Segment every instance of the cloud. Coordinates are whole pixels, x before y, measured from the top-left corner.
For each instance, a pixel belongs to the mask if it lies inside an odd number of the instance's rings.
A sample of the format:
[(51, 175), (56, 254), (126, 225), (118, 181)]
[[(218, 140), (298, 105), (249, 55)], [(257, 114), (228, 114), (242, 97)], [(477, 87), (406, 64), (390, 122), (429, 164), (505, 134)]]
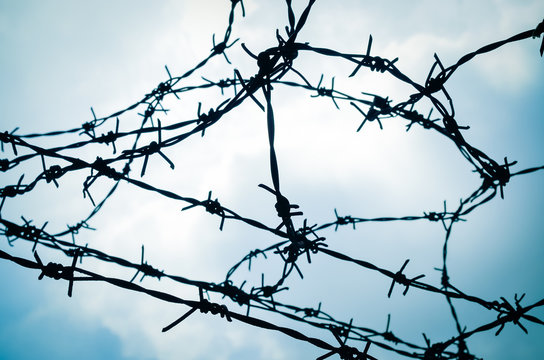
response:
[[(445, 198), (452, 205), (472, 190), (478, 174), (471, 174), (454, 145), (418, 128), (405, 133), (405, 123), (397, 119), (383, 120), (384, 132), (374, 123), (367, 123), (360, 133), (355, 132), (363, 117), (345, 101), (338, 112), (328, 98), (310, 98), (308, 92), (276, 86), (273, 98), (276, 120), (276, 146), (283, 190), (299, 204), (311, 222), (334, 222), (333, 209), (356, 216), (419, 215), (424, 211), (440, 211)], [(415, 6), (404, 1), (384, 10), (376, 2), (322, 2), (317, 2), (301, 39), (317, 46), (332, 46), (347, 51), (365, 52), (369, 32), (374, 36), (373, 54), (389, 57), (399, 56), (398, 67), (423, 83), (436, 51), (445, 64), (450, 64), (468, 51), (516, 31), (543, 6), (535, 0), (530, 6), (497, 2), (463, 2), (445, 5), (449, 11), (438, 11), (434, 1)], [(145, 244), (145, 261), (161, 270), (205, 281), (221, 282), (227, 269), (251, 250), (269, 245), (274, 239), (262, 231), (244, 230), (242, 224), (227, 220), (223, 233), (218, 230), (220, 219), (198, 208), (180, 212), (188, 204), (163, 198), (153, 193), (124, 184), (92, 223), (100, 231), (81, 233), (80, 242), (139, 263), (141, 245)], [(300, 357), (313, 350), (290, 343), (286, 336), (246, 326), (228, 324), (224, 319), (196, 313), (166, 335), (159, 330), (183, 314), (188, 307), (166, 305), (142, 295), (97, 284), (78, 284), (73, 317), (96, 321), (121, 339), (124, 355), (132, 358), (173, 359), (182, 356), (191, 359), (261, 358), (280, 359)], [(173, 172), (160, 157), (150, 159), (145, 181), (164, 189), (205, 200), (210, 189), (224, 206), (272, 225), (280, 222), (273, 210), (274, 198), (256, 185), (270, 182), (269, 163), (265, 115), (249, 100), (215, 126), (182, 144), (164, 150), (177, 166)], [(135, 23), (128, 21), (107, 28), (113, 33), (124, 25), (122, 46), (79, 65), (106, 71), (82, 73), (79, 85), (98, 94), (95, 108), (104, 113), (115, 105), (126, 106), (166, 77), (164, 62), (175, 75), (183, 72), (210, 53), (212, 32), (216, 32), (217, 42), (226, 24), (229, 1), (187, 2), (173, 8), (162, 6), (158, 15), (148, 17), (147, 8), (136, 8), (133, 14), (147, 31), (144, 38), (131, 33)], [(410, 271), (433, 273), (441, 258), (443, 234), (440, 224), (425, 234), (422, 226), (369, 225), (354, 232), (345, 228), (325, 233), (331, 246), (394, 269), (410, 256)], [(305, 283), (293, 278), (289, 286), (302, 289), (295, 301), (315, 304), (317, 298), (346, 317), (354, 316), (366, 323), (384, 324), (386, 315), (360, 303), (360, 296), (369, 304), (380, 306), (389, 283), (382, 278), (372, 281), (366, 271), (357, 278), (354, 266), (333, 265), (317, 256), (312, 265), (304, 264)], [(337, 61), (316, 60), (309, 54), (300, 54), (296, 64), (315, 86), (321, 73), (325, 73), (324, 86), (336, 75), (336, 88), (357, 93), (363, 90), (391, 96), (397, 102), (411, 92), (386, 75), (363, 72), (350, 81), (344, 79), (353, 68), (353, 64), (329, 65)], [(517, 92), (535, 80), (531, 75), (537, 65), (529, 60), (534, 46), (478, 58), (470, 68), (497, 90)], [(237, 8), (234, 32), (257, 52), (261, 44), (275, 43), (275, 27), (286, 20), (284, 7), (246, 1), (246, 19)], [(182, 100), (173, 102), (170, 115), (161, 117), (163, 124), (194, 118), (199, 100), (205, 110), (219, 102), (218, 88), (196, 94), (182, 94)], [(476, 262), (474, 239), (468, 235), (452, 245), (459, 277), (476, 288), (493, 276), (492, 264), (487, 264), (485, 276), (476, 280), (464, 266), (463, 253)], [(412, 290), (406, 298), (413, 312), (397, 309), (407, 321), (394, 326), (402, 332), (411, 334), (415, 315), (429, 308), (428, 298), (412, 297)], [(143, 285), (166, 290), (189, 299), (197, 299), (197, 290), (145, 278)], [(228, 50), (229, 58), (249, 77), (256, 63), (237, 45)], [(248, 277), (258, 285), (262, 271), (268, 279), (278, 275), (282, 267), (257, 262)], [(211, 61), (204, 76), (227, 77), (233, 69), (220, 57)], [(83, 265), (128, 279), (135, 273), (89, 262)], [(361, 294), (360, 280), (380, 294)], [(332, 268), (347, 275), (340, 282), (330, 276)], [(135, 115), (121, 123), (126, 129), (141, 119)], [(78, 125), (91, 117), (85, 104), (86, 117), (71, 120)], [(401, 300), (395, 299), (382, 306), (394, 309)], [(142, 161), (133, 163), (133, 172), (137, 178)], [(196, 75), (182, 85), (203, 82)], [(119, 9), (105, 17), (110, 19), (124, 12)], [(426, 321), (419, 324), (434, 329), (437, 325)], [(43, 97), (55, 99), (56, 90)], [(480, 237), (490, 236), (482, 227)], [(125, 74), (115, 78), (116, 70)], [(100, 192), (98, 183), (92, 191)], [(234, 311), (245, 311), (233, 305)]]

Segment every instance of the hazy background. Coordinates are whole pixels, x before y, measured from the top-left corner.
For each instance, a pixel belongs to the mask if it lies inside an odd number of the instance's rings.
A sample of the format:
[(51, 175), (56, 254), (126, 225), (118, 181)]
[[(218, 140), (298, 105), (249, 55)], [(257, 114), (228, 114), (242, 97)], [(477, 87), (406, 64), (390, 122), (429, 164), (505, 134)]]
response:
[[(18, 129), (19, 134), (74, 128), (91, 119), (90, 105), (99, 117), (133, 104), (167, 78), (165, 63), (174, 75), (181, 75), (210, 53), (213, 32), (220, 40), (226, 28), (231, 1), (0, 1), (0, 131)], [(347, 103), (341, 103), (339, 112), (329, 98), (311, 98), (312, 93), (277, 85), (272, 98), (276, 120), (276, 145), (283, 193), (300, 207), (310, 224), (334, 221), (334, 207), (343, 215), (362, 217), (421, 215), (425, 211), (441, 211), (445, 199), (451, 209), (479, 186), (479, 179), (455, 147), (440, 135), (415, 126), (407, 134), (404, 119), (383, 120), (384, 132), (374, 122), (355, 132), (363, 118)], [(0, 261), (0, 358), (113, 359), (313, 359), (324, 352), (285, 336), (197, 313), (164, 335), (160, 330), (188, 310), (103, 284), (76, 283), (72, 299), (66, 296), (67, 283), (46, 279), (37, 282), (38, 273)], [(543, 19), (544, 5), (541, 1), (522, 1), (391, 2), (318, 0), (298, 41), (358, 54), (365, 51), (369, 34), (374, 35), (372, 54), (399, 59), (397, 67), (422, 84), (437, 52), (445, 66), (483, 45), (535, 27)], [(185, 204), (169, 200), (123, 183), (101, 212), (89, 224), (99, 230), (80, 233), (77, 242), (137, 262), (144, 244), (148, 263), (168, 273), (206, 281), (221, 282), (229, 268), (251, 250), (273, 244), (275, 237), (228, 220), (220, 233), (219, 219), (198, 208), (180, 213)], [(449, 271), (453, 284), (464, 291), (491, 300), (526, 292), (525, 305), (539, 300), (544, 296), (542, 228), (543, 173), (513, 178), (505, 189), (505, 199), (486, 204), (454, 227), (449, 250)], [(470, 125), (467, 141), (496, 159), (518, 160), (515, 170), (542, 165), (544, 73), (538, 39), (514, 44), (465, 64), (447, 83), (460, 125)], [(278, 223), (271, 195), (256, 186), (260, 183), (270, 184), (266, 116), (249, 100), (200, 136), (163, 151), (177, 166), (173, 172), (160, 157), (151, 157), (144, 182), (184, 195), (204, 200), (210, 189), (225, 207), (272, 225)], [(423, 344), (422, 331), (435, 343), (456, 335), (445, 298), (412, 289), (404, 298), (398, 286), (389, 300), (386, 295), (391, 281), (369, 271), (316, 254), (311, 264), (298, 262), (306, 278), (291, 277), (276, 300), (314, 309), (321, 300), (323, 310), (341, 320), (384, 331), (389, 312), (392, 316), (391, 329), (399, 338)], [(354, 232), (350, 227), (323, 231), (329, 247), (394, 271), (409, 257), (408, 275), (426, 274), (425, 281), (438, 285), (444, 232), (439, 222), (361, 223)], [(246, 18), (236, 9), (232, 39), (242, 39), (227, 52), (231, 66), (220, 55), (180, 86), (202, 84), (201, 75), (214, 81), (231, 76), (235, 66), (247, 78), (258, 70), (239, 44), (243, 42), (255, 53), (275, 44), (275, 30), (289, 23), (283, 1), (245, 1)], [(93, 206), (80, 194), (87, 171), (60, 178), (60, 189), (42, 182), (31, 194), (5, 201), (2, 216), (15, 222), (22, 215), (55, 234), (85, 217)], [(327, 87), (335, 75), (335, 89), (355, 95), (362, 91), (390, 97), (395, 103), (404, 100), (413, 90), (388, 76), (362, 69), (355, 78), (349, 78), (353, 65), (301, 52), (294, 65), (316, 86), (322, 73)], [(472, 336), (467, 343), (472, 352), (487, 359), (542, 358), (543, 328), (523, 321), (530, 334), (509, 323), (497, 339), (492, 332)], [(180, 101), (166, 102), (171, 112), (160, 120), (169, 123), (195, 118), (199, 100), (206, 111), (223, 101), (219, 88), (182, 94)], [(282, 264), (278, 258), (260, 259), (233, 278), (238, 286), (245, 278), (258, 287), (262, 272), (269, 283), (281, 276)], [(457, 303), (461, 323), (471, 329), (497, 317), (475, 306)], [(146, 278), (142, 284), (194, 300), (197, 290)], [(85, 259), (82, 266), (129, 280), (134, 273)], [(11, 249), (4, 239), (0, 249), (31, 258), (31, 246), (18, 240)], [(137, 127), (142, 119), (134, 112), (121, 116), (120, 132)], [(108, 180), (102, 180), (91, 188), (95, 200), (108, 189)], [(332, 335), (297, 325), (298, 329), (334, 343)], [(38, 160), (25, 168), (29, 181), (42, 168)], [(0, 186), (16, 183), (19, 173), (2, 174)], [(39, 247), (43, 261), (68, 261)], [(372, 346), (370, 354), (382, 359), (398, 359)], [(291, 326), (284, 318), (253, 312), (276, 323)], [(139, 178), (142, 160), (134, 162), (132, 176)], [(78, 140), (78, 136), (65, 136), (55, 140), (63, 144)], [(92, 161), (96, 152), (70, 152)], [(306, 2), (294, 1), (297, 19)], [(422, 102), (417, 109), (426, 114), (430, 104)], [(226, 303), (232, 311), (244, 311), (236, 305)], [(100, 153), (111, 157), (111, 147)], [(112, 123), (98, 133), (114, 129)], [(13, 157), (10, 148), (2, 157)], [(544, 310), (532, 312), (542, 318)]]

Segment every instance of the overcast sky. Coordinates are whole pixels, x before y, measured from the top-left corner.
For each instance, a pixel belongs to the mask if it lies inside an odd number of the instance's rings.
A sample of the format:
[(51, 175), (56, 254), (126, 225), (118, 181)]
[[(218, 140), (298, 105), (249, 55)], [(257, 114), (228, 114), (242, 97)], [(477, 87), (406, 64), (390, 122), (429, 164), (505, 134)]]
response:
[[(163, 65), (179, 76), (209, 54), (214, 32), (220, 40), (228, 23), (229, 1), (0, 1), (0, 132), (18, 127), (20, 134), (75, 128), (92, 119), (91, 106), (100, 118), (134, 103), (168, 77)], [(442, 210), (444, 199), (452, 208), (479, 186), (479, 178), (452, 143), (438, 134), (414, 126), (408, 133), (403, 119), (386, 119), (381, 132), (377, 123), (367, 123), (360, 132), (355, 132), (363, 118), (345, 101), (338, 111), (329, 98), (312, 98), (310, 92), (277, 85), (273, 93), (277, 152), (283, 193), (303, 211), (310, 224), (335, 221), (334, 210), (357, 217), (404, 216)], [(324, 352), (279, 334), (196, 313), (168, 333), (160, 330), (188, 310), (103, 284), (76, 283), (72, 299), (66, 296), (67, 284), (48, 279), (37, 281), (38, 273), (0, 261), (0, 358), (113, 359), (313, 359)], [(522, 1), (390, 2), (317, 0), (298, 41), (351, 53), (365, 52), (369, 34), (373, 35), (372, 55), (399, 59), (396, 66), (416, 81), (423, 84), (436, 53), (447, 66), (465, 54), (487, 44), (536, 27), (544, 14), (544, 2)], [(144, 244), (147, 261), (160, 270), (198, 280), (222, 282), (228, 269), (252, 249), (268, 247), (278, 239), (230, 220), (219, 232), (219, 219), (198, 208), (180, 212), (185, 205), (124, 183), (90, 225), (98, 230), (79, 233), (77, 242), (137, 262)], [(463, 291), (490, 300), (526, 292), (525, 305), (544, 298), (542, 229), (543, 172), (512, 179), (505, 189), (505, 199), (496, 198), (454, 226), (449, 252), (450, 281)], [(454, 101), (458, 123), (472, 127), (466, 134), (468, 141), (500, 162), (505, 157), (518, 161), (515, 170), (544, 165), (542, 139), (543, 60), (538, 52), (540, 39), (513, 44), (475, 59), (458, 70), (446, 86)], [(273, 197), (256, 185), (271, 185), (265, 114), (249, 100), (199, 136), (163, 151), (176, 165), (174, 172), (160, 157), (151, 157), (144, 182), (184, 195), (204, 200), (210, 190), (228, 208), (271, 225), (276, 223)], [(403, 297), (399, 286), (388, 300), (389, 279), (317, 254), (310, 265), (302, 261), (303, 281), (294, 276), (286, 284), (291, 290), (277, 294), (277, 300), (305, 307), (321, 306), (338, 319), (383, 331), (390, 313), (392, 330), (401, 338), (423, 345), (423, 331), (434, 341), (444, 341), (456, 333), (445, 298), (412, 289)], [(439, 286), (444, 231), (439, 223), (411, 222), (403, 223), (373, 223), (322, 231), (331, 248), (395, 271), (409, 258), (408, 274), (426, 274), (425, 281)], [(213, 81), (230, 77), (235, 67), (248, 79), (258, 68), (239, 45), (243, 42), (254, 54), (276, 44), (275, 31), (289, 24), (283, 1), (244, 1), (246, 18), (236, 9), (232, 39), (242, 39), (227, 51), (231, 66), (219, 55), (179, 86), (202, 85), (201, 75)], [(6, 200), (1, 217), (15, 221), (22, 215), (54, 233), (84, 218), (93, 208), (80, 194), (86, 172), (60, 179), (60, 188), (43, 183), (27, 196)], [(294, 65), (316, 86), (322, 73), (327, 87), (335, 76), (335, 89), (356, 95), (362, 91), (390, 97), (395, 103), (406, 99), (413, 90), (387, 75), (363, 70), (351, 79), (352, 64), (301, 52)], [(471, 337), (467, 345), (474, 354), (488, 359), (543, 358), (544, 327), (524, 322), (530, 334), (509, 323), (497, 339), (492, 332)], [(160, 120), (167, 124), (195, 118), (199, 101), (207, 112), (233, 93), (215, 88), (183, 94), (181, 101), (169, 101), (171, 112)], [(237, 285), (249, 278), (248, 287), (260, 285), (261, 272), (270, 283), (281, 275), (281, 261), (260, 259), (233, 278)], [(497, 317), (480, 307), (458, 303), (460, 322), (470, 330)], [(196, 289), (147, 278), (142, 283), (192, 300), (198, 297)], [(31, 259), (31, 247), (18, 240), (12, 249), (3, 238), (0, 249)], [(132, 272), (84, 261), (96, 271), (130, 279)], [(133, 112), (120, 117), (120, 131), (137, 128), (142, 118)], [(332, 335), (297, 325), (300, 330), (334, 343)], [(0, 186), (16, 183), (19, 173), (1, 176)], [(91, 189), (96, 198), (109, 187), (104, 180)], [(381, 359), (398, 358), (372, 347), (370, 353)], [(286, 319), (254, 312), (278, 324), (291, 325)], [(97, 156), (93, 151), (71, 152), (90, 161)], [(55, 144), (81, 140), (77, 135), (58, 138)], [(294, 0), (297, 19), (306, 2)], [(58, 255), (37, 247), (50, 262)], [(133, 165), (133, 176), (139, 177), (141, 160)], [(430, 105), (423, 102), (417, 110), (427, 114)], [(39, 160), (24, 170), (41, 169)], [(235, 304), (227, 303), (231, 310), (245, 312)], [(8, 146), (1, 158), (13, 156)], [(543, 309), (532, 313), (544, 319)], [(102, 153), (111, 157), (111, 147)]]

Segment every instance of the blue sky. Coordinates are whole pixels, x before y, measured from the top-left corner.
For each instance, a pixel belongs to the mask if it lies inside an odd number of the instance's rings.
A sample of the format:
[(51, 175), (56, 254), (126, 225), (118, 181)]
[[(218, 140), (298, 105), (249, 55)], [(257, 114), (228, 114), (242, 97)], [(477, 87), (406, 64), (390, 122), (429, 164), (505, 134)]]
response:
[[(165, 63), (174, 76), (184, 72), (210, 53), (213, 32), (220, 38), (226, 26), (230, 1), (163, 1), (151, 4), (143, 1), (0, 1), (0, 131), (20, 127), (19, 134), (77, 127), (91, 118), (90, 106), (101, 117), (135, 102), (167, 78)], [(440, 211), (444, 200), (452, 206), (479, 186), (479, 180), (454, 146), (437, 134), (414, 128), (407, 133), (402, 119), (384, 120), (384, 132), (371, 122), (356, 134), (361, 117), (345, 102), (339, 112), (328, 98), (311, 98), (309, 92), (278, 87), (273, 96), (277, 124), (276, 143), (283, 189), (313, 224), (334, 221), (333, 210), (359, 217), (420, 215), (425, 211)], [(186, 310), (101, 284), (77, 283), (72, 298), (66, 297), (66, 284), (49, 279), (37, 281), (38, 273), (0, 261), (0, 359), (71, 358), (100, 359), (270, 359), (315, 358), (323, 352), (280, 335), (197, 313), (165, 335), (159, 331)], [(434, 51), (448, 66), (469, 51), (536, 26), (542, 19), (544, 4), (538, 1), (461, 1), (447, 4), (391, 2), (386, 7), (378, 2), (318, 0), (299, 39), (312, 45), (359, 53), (365, 51), (369, 33), (374, 38), (372, 54), (399, 59), (397, 67), (421, 83), (433, 62)], [(81, 233), (77, 242), (138, 262), (143, 243), (149, 263), (170, 273), (208, 281), (221, 282), (228, 268), (251, 250), (272, 244), (274, 238), (230, 221), (220, 233), (218, 219), (197, 208), (181, 213), (183, 205), (124, 184), (91, 224), (98, 231)], [(505, 189), (505, 200), (497, 198), (455, 226), (451, 240), (449, 268), (453, 283), (467, 292), (492, 300), (525, 292), (528, 304), (544, 297), (544, 286), (539, 275), (544, 271), (541, 221), (543, 173), (514, 178)], [(478, 58), (458, 70), (448, 83), (460, 125), (470, 125), (467, 140), (496, 159), (518, 160), (516, 170), (543, 165), (541, 100), (544, 92), (540, 39), (507, 46), (496, 53)], [(197, 198), (205, 198), (210, 190), (228, 207), (271, 224), (276, 222), (272, 199), (256, 185), (270, 182), (265, 116), (249, 101), (201, 136), (164, 151), (177, 164), (174, 172), (160, 158), (150, 160), (146, 182)], [(398, 288), (390, 300), (386, 296), (390, 281), (374, 274), (318, 256), (309, 264), (301, 264), (306, 279), (292, 278), (278, 300), (312, 307), (322, 300), (324, 309), (341, 319), (384, 330), (388, 313), (392, 314), (392, 328), (398, 336), (423, 345), (422, 331), (435, 342), (456, 334), (444, 298), (411, 291), (403, 298)], [(409, 274), (425, 273), (427, 281), (438, 285), (444, 232), (438, 223), (369, 224), (323, 232), (330, 247), (394, 270), (410, 257)], [(232, 66), (219, 56), (182, 85), (201, 85), (200, 76), (216, 80), (230, 76), (234, 65), (248, 78), (257, 68), (239, 45), (243, 41), (253, 52), (275, 44), (275, 30), (288, 24), (284, 5), (246, 0), (244, 19), (238, 8), (232, 37), (243, 39), (228, 51)], [(29, 196), (7, 200), (1, 214), (8, 219), (30, 218), (53, 232), (86, 216), (92, 205), (80, 195), (85, 173), (61, 179), (61, 189), (43, 184)], [(350, 93), (371, 92), (403, 101), (412, 91), (386, 75), (361, 71), (355, 79), (347, 79), (353, 65), (306, 54), (296, 59), (296, 66), (315, 85), (323, 72), (326, 86), (335, 75), (335, 88)], [(544, 356), (539, 340), (544, 336), (543, 328), (527, 324), (529, 336), (510, 323), (497, 339), (492, 333), (474, 336), (467, 344), (474, 353), (489, 359), (540, 358)], [(170, 123), (194, 118), (200, 100), (205, 110), (222, 102), (218, 88), (188, 94), (168, 104), (172, 110), (162, 121)], [(277, 278), (282, 266), (277, 260), (255, 262), (251, 273), (241, 272), (235, 281)], [(495, 318), (476, 307), (459, 304), (460, 321), (470, 328)], [(147, 279), (142, 284), (196, 300), (197, 290)], [(130, 279), (133, 273), (88, 261), (83, 264), (97, 271)], [(0, 249), (30, 258), (30, 246), (18, 241), (12, 249), (3, 240)], [(121, 118), (121, 132), (137, 126), (140, 117), (134, 113)], [(2, 174), (0, 186), (15, 182), (19, 174)], [(304, 331), (334, 342), (331, 335), (300, 327)], [(51, 261), (58, 255), (39, 248), (41, 256)], [(290, 324), (284, 319), (263, 314), (278, 324)], [(92, 160), (96, 154), (88, 150), (77, 155)], [(105, 183), (92, 188), (98, 194), (108, 187)], [(295, 0), (297, 15), (305, 4)], [(392, 358), (374, 349), (377, 358)], [(61, 142), (76, 141), (68, 135)], [(533, 313), (543, 318), (543, 309)]]

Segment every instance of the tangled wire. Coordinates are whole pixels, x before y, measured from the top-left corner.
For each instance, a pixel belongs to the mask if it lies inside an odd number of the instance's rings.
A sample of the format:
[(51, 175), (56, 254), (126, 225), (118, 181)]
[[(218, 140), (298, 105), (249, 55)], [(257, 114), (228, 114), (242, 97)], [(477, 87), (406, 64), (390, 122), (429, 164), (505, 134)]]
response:
[[(372, 39), (370, 35), (365, 54), (353, 54), (312, 46), (299, 38), (316, 0), (310, 0), (297, 19), (290, 0), (286, 0), (288, 24), (283, 35), (276, 31), (277, 45), (256, 53), (240, 42), (247, 55), (255, 60), (258, 71), (247, 79), (237, 68), (232, 75), (216, 82), (203, 78), (204, 83), (194, 86), (180, 86), (185, 79), (205, 67), (210, 59), (221, 55), (230, 64), (227, 51), (240, 40), (231, 38), (235, 14), (246, 15), (242, 0), (232, 0), (227, 28), (220, 42), (213, 36), (213, 45), (208, 56), (183, 74), (174, 77), (165, 66), (168, 77), (137, 102), (108, 116), (98, 117), (91, 107), (93, 119), (76, 128), (45, 133), (16, 134), (17, 130), (0, 132), (1, 151), (12, 154), (0, 160), (0, 172), (13, 173), (24, 164), (39, 159), (41, 166), (33, 175), (24, 173), (16, 183), (0, 187), (0, 221), (2, 234), (11, 246), (18, 240), (32, 243), (32, 258), (25, 259), (0, 250), (0, 257), (26, 268), (40, 270), (39, 280), (45, 277), (68, 282), (68, 296), (72, 296), (75, 283), (92, 280), (105, 282), (130, 291), (141, 292), (163, 301), (189, 306), (190, 310), (164, 328), (162, 332), (171, 330), (196, 311), (278, 332), (322, 349), (321, 360), (335, 355), (342, 359), (373, 359), (372, 346), (410, 358), (423, 359), (479, 359), (468, 350), (466, 340), (477, 333), (493, 331), (498, 335), (507, 324), (514, 324), (526, 333), (525, 321), (543, 325), (543, 321), (531, 314), (531, 310), (544, 305), (544, 299), (531, 304), (522, 304), (523, 296), (515, 295), (513, 304), (504, 297), (497, 299), (484, 299), (464, 292), (451, 283), (447, 265), (449, 240), (454, 225), (497, 196), (504, 197), (504, 189), (513, 177), (544, 170), (544, 166), (512, 171), (517, 161), (495, 160), (468, 142), (463, 134), (469, 128), (458, 125), (452, 99), (444, 86), (457, 69), (474, 58), (511, 43), (542, 37), (544, 21), (532, 29), (485, 46), (460, 58), (457, 63), (446, 68), (437, 55), (424, 84), (416, 83), (396, 67), (397, 58), (391, 60), (371, 54)], [(413, 125), (434, 131), (451, 141), (481, 179), (480, 186), (460, 202), (456, 208), (402, 217), (361, 218), (337, 213), (330, 222), (309, 226), (307, 220), (297, 223), (296, 217), (304, 214), (281, 190), (278, 158), (275, 149), (275, 119), (272, 100), (276, 84), (310, 91), (313, 97), (329, 97), (338, 109), (338, 102), (347, 102), (363, 117), (357, 132), (369, 122), (377, 122), (381, 130), (384, 119), (394, 118), (405, 119), (408, 131)], [(133, 262), (77, 243), (79, 231), (94, 230), (89, 223), (124, 182), (157, 195), (184, 203), (183, 210), (199, 207), (220, 219), (219, 229), (223, 230), (225, 222), (236, 221), (276, 236), (279, 241), (262, 249), (253, 249), (229, 269), (223, 281), (206, 282), (168, 273), (147, 263), (142, 245), (140, 262)], [(275, 202), (274, 210), (279, 219), (276, 224), (266, 224), (259, 220), (243, 216), (223, 205), (210, 191), (206, 199), (197, 199), (154, 186), (144, 181), (149, 162), (159, 157), (173, 170), (176, 164), (168, 157), (169, 149), (197, 134), (203, 137), (206, 130), (222, 120), (224, 115), (236, 112), (237, 107), (246, 101), (255, 103), (265, 114), (267, 124), (271, 185), (258, 184)], [(390, 283), (387, 298), (399, 287), (405, 296), (410, 288), (443, 296), (447, 301), (457, 332), (447, 340), (433, 343), (425, 336), (425, 344), (416, 344), (398, 337), (390, 330), (380, 331), (338, 319), (320, 308), (303, 307), (277, 301), (273, 295), (290, 290), (284, 284), (291, 275), (298, 274), (302, 279), (301, 260), (310, 263), (316, 253), (379, 273)], [(408, 258), (399, 269), (387, 269), (332, 249), (321, 231), (364, 222), (425, 221), (442, 223), (445, 232), (440, 284), (426, 283), (424, 274), (408, 275)], [(37, 190), (41, 181), (62, 189), (62, 178), (69, 173), (86, 173), (82, 188), (83, 194), (94, 206), (87, 217), (63, 230), (46, 231), (46, 224), (34, 226), (30, 220), (7, 219), (1, 213), (8, 200)], [(323, 86), (323, 75), (315, 87), (296, 67), (297, 59), (305, 52), (353, 64), (352, 77), (364, 70), (387, 74), (414, 88), (408, 99), (395, 103), (391, 99), (368, 93), (362, 98), (334, 89), (334, 77), (329, 88)], [(224, 100), (206, 113), (198, 103), (197, 117), (164, 126), (156, 115), (170, 111), (162, 106), (165, 99), (198, 89), (219, 88), (223, 97), (225, 89), (234, 88), (234, 96)], [(266, 284), (262, 275), (260, 286), (243, 291), (244, 282), (238, 286), (232, 279), (239, 268), (258, 257), (266, 259), (273, 256), (281, 258), (283, 265), (281, 275), (274, 283)], [(198, 300), (189, 300), (164, 292), (148, 289), (134, 282), (139, 275), (168, 280), (198, 288)], [(496, 320), (468, 330), (460, 323), (453, 299), (477, 305), (496, 314)], [(250, 313), (251, 308), (278, 314), (294, 322), (308, 325), (333, 335), (337, 343), (329, 343), (291, 328), (276, 325)], [(131, 280), (106, 276), (83, 268), (81, 260), (89, 257), (136, 271)], [(74, 150), (90, 148), (93, 144), (112, 145), (112, 157), (96, 157), (93, 162), (73, 155)], [(47, 149), (33, 144), (32, 139), (41, 137), (56, 138), (66, 134), (78, 134), (79, 141)], [(70, 257), (69, 265), (50, 262), (45, 264), (38, 254), (39, 247), (46, 247)], [(107, 178), (112, 184), (110, 190), (98, 203), (92, 195), (92, 187), (98, 178)], [(119, 132), (120, 121), (131, 111), (141, 115), (141, 124), (131, 131)], [(203, 294), (217, 293), (243, 308), (243, 313), (236, 312), (221, 303), (212, 302)], [(415, 109), (422, 99), (430, 100), (439, 117), (425, 116)], [(152, 134), (156, 140), (144, 145), (140, 143), (144, 134)], [(115, 122), (115, 129), (98, 136), (96, 132)], [(133, 176), (131, 168), (141, 161), (140, 176)], [(119, 148), (119, 139), (129, 139), (132, 146)], [(298, 82), (284, 80), (285, 74), (295, 74)], [(349, 340), (358, 344), (354, 347), (346, 345)], [(544, 51), (544, 40), (540, 46), (540, 56)]]

